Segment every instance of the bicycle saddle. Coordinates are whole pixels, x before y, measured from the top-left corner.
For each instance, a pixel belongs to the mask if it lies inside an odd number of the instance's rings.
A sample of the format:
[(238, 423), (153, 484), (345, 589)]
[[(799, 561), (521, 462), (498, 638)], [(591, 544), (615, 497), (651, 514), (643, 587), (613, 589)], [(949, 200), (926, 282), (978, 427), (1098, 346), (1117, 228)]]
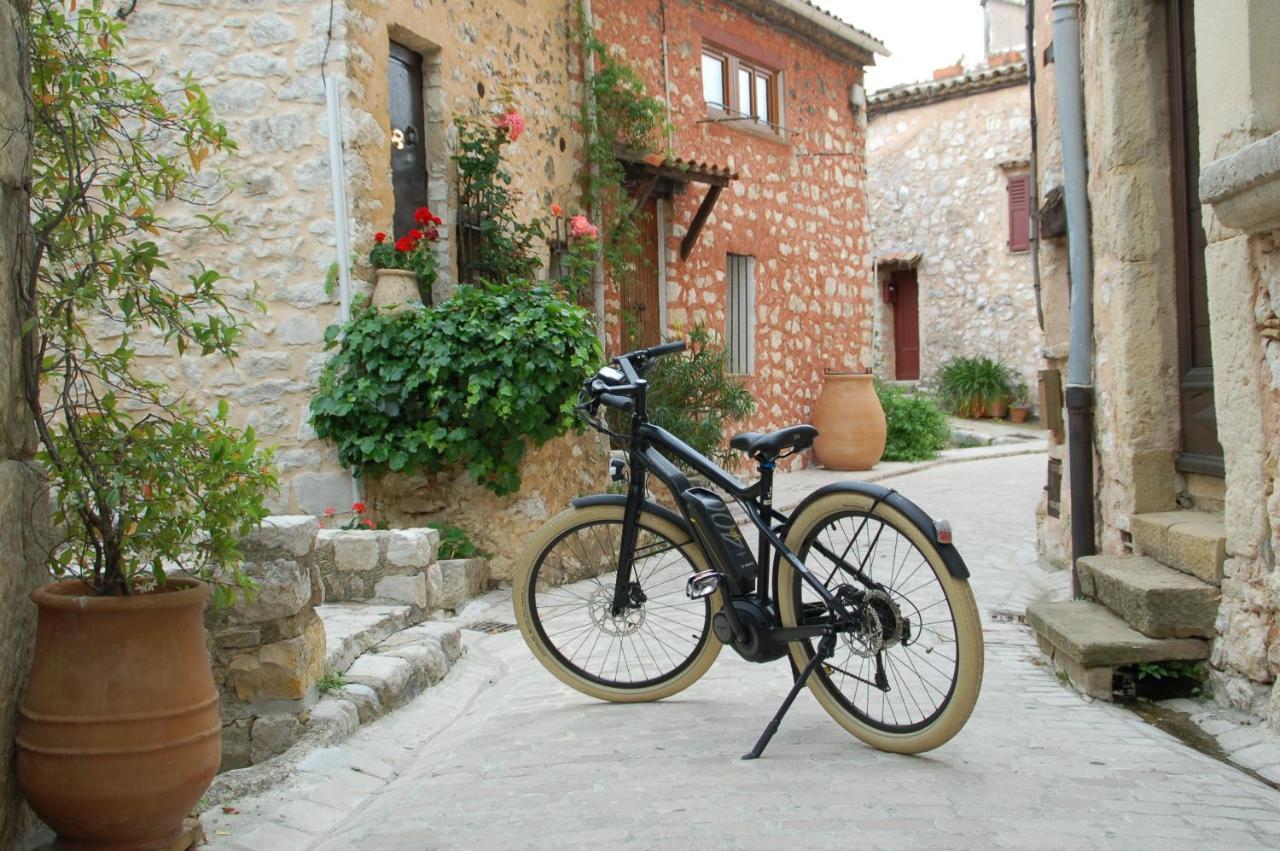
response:
[(811, 446), (819, 432), (814, 426), (803, 424), (777, 430), (763, 435), (757, 432), (745, 432), (734, 435), (730, 441), (730, 447), (744, 452), (751, 458), (766, 461), (773, 459), (786, 450), (800, 451)]

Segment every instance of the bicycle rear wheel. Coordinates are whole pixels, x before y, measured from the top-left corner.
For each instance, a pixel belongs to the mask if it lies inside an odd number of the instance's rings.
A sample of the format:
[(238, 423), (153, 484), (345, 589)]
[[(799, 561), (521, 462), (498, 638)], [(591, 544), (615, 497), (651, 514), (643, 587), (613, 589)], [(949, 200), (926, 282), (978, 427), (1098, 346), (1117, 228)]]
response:
[(676, 693), (693, 684), (713, 664), (721, 646), (711, 630), (712, 599), (689, 600), (684, 590), (689, 574), (706, 568), (706, 561), (698, 545), (679, 526), (648, 510), (642, 512), (632, 568), (631, 595), (636, 604), (616, 617), (612, 611), (624, 506), (608, 504), (566, 510), (546, 524), (522, 551), (513, 576), (513, 599), (520, 632), (536, 658), (561, 681), (592, 697), (617, 702), (654, 701)]
[[(786, 543), (835, 595), (866, 599), (860, 631), (841, 634), (835, 655), (816, 670), (808, 685), (827, 712), (853, 735), (881, 750), (915, 754), (935, 748), (951, 739), (967, 721), (977, 700), (983, 672), (983, 642), (978, 611), (968, 582), (950, 575), (932, 535), (900, 511), (864, 492), (835, 492), (815, 501), (792, 521)], [(823, 621), (829, 615), (820, 597), (784, 559), (778, 566), (779, 610), (784, 626)], [(791, 643), (792, 662), (803, 668), (815, 653), (816, 640)], [(888, 690), (875, 685), (881, 674)]]

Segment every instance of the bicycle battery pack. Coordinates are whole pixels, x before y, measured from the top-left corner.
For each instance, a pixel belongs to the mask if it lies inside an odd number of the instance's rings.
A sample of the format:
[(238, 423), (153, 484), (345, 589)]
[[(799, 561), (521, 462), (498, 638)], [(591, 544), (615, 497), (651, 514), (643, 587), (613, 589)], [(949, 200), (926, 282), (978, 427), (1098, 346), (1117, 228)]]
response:
[(756, 561), (728, 507), (720, 497), (706, 488), (695, 487), (682, 492), (681, 497), (699, 542), (716, 567), (728, 577), (735, 596), (749, 593), (754, 589), (757, 569)]

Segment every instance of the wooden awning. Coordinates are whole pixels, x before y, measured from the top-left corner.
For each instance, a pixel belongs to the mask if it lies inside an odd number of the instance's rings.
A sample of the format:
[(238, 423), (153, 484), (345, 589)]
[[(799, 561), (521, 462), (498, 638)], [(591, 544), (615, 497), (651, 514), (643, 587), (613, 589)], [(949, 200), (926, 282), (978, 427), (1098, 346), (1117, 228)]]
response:
[(637, 212), (655, 195), (660, 197), (681, 194), (691, 182), (706, 185), (707, 190), (681, 242), (680, 259), (686, 260), (695, 246), (701, 231), (722, 192), (738, 175), (725, 167), (678, 157), (645, 156), (620, 149), (617, 154), (633, 186), (632, 193), (635, 199), (633, 212)]

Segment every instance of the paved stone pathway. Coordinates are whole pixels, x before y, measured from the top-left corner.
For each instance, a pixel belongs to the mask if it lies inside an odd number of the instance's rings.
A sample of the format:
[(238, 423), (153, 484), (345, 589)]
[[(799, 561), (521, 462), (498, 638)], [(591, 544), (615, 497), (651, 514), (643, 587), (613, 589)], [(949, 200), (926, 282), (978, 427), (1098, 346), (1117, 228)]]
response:
[[(441, 685), (337, 747), (317, 752), (302, 764), (292, 783), (256, 799), (232, 803), (237, 813), (212, 809), (204, 821), (214, 849), (297, 849), (724, 848), (1274, 848), (1280, 846), (1280, 792), (1184, 745), (1117, 706), (1086, 702), (1040, 667), (1028, 629), (992, 614), (1019, 611), (1032, 596), (1062, 592), (1063, 574), (1047, 572), (1035, 563), (1033, 508), (1043, 482), (1044, 456), (1032, 455), (948, 465), (893, 479), (888, 483), (954, 524), (957, 543), (970, 566), (986, 629), (987, 659), (983, 694), (968, 726), (949, 745), (917, 758), (878, 753), (844, 733), (805, 692), (761, 761), (740, 761), (790, 685), (786, 664), (750, 665), (727, 650), (701, 682), (674, 699), (651, 705), (621, 706), (598, 703), (563, 686), (531, 659), (518, 633), (463, 633), (470, 650)], [(510, 620), (509, 606), (484, 612), (485, 619)]]

